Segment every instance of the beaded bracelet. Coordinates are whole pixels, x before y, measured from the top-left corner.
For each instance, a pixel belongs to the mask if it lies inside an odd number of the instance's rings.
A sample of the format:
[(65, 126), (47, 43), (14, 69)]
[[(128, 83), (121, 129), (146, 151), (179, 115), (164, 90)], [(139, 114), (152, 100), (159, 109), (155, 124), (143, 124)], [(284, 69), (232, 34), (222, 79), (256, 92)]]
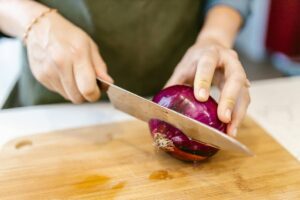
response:
[(57, 9), (55, 9), (49, 8), (49, 9), (41, 13), (40, 15), (33, 19), (33, 20), (26, 29), (26, 30), (23, 36), (23, 43), (26, 44), (26, 41), (28, 37), (29, 33), (35, 24), (37, 24), (41, 18), (45, 17), (46, 15), (52, 12), (57, 12)]

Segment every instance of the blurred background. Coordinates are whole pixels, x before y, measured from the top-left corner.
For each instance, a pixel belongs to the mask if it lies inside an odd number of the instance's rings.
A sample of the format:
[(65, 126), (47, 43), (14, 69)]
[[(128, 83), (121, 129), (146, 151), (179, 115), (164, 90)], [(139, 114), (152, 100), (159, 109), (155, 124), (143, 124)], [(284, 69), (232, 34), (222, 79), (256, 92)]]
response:
[[(274, 78), (278, 77), (300, 75), (300, 0), (253, 0), (252, 5), (252, 12), (250, 17), (237, 40), (236, 48), (250, 80), (257, 80)], [(12, 39), (0, 39), (0, 109), (15, 83), (20, 72), (19, 54), (21, 45), (19, 41)]]

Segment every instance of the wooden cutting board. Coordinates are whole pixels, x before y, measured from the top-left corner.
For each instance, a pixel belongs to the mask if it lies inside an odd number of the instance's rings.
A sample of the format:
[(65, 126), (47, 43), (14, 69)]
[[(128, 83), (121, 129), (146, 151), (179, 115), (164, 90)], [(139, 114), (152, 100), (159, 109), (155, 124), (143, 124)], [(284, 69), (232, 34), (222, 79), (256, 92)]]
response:
[(0, 200), (36, 200), (40, 199), (55, 200), (87, 199), (91, 200), (130, 199), (168, 199), (173, 200), (204, 199), (290, 199), (300, 199), (300, 164), (293, 157), (261, 129), (255, 122), (248, 118), (243, 124), (239, 132), (238, 139), (249, 147), (257, 154), (254, 158), (222, 151), (207, 161), (196, 164), (180, 162), (162, 152), (157, 152), (154, 148), (148, 131), (147, 124), (137, 121), (124, 122), (77, 129), (53, 132), (48, 134), (36, 135), (17, 139), (4, 146), (0, 154)]

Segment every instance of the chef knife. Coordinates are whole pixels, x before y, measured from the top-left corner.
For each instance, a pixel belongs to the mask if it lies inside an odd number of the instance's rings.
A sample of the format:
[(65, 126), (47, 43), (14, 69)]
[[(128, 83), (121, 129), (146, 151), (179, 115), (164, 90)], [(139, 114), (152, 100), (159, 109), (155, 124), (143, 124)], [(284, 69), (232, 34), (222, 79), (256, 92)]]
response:
[(184, 115), (165, 107), (159, 105), (151, 101), (126, 90), (120, 87), (110, 83), (109, 83), (99, 78), (98, 79), (101, 83), (102, 87), (106, 88), (108, 96), (111, 102), (115, 108), (124, 112), (136, 118), (146, 122), (149, 122), (150, 119), (158, 119), (166, 122), (174, 126), (183, 132), (189, 137), (207, 144), (220, 149), (238, 152), (250, 156), (254, 154), (244, 145), (238, 141), (231, 137), (205, 124), (190, 118)]

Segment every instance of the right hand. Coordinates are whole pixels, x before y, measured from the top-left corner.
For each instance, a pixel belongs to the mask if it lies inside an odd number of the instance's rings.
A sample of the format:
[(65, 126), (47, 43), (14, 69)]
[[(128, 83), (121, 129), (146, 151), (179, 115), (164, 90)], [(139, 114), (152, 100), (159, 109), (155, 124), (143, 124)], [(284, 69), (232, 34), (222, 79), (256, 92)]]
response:
[(50, 90), (58, 93), (66, 99), (71, 101), (76, 104), (86, 101), (92, 102), (98, 100), (100, 96), (100, 91), (96, 81), (96, 77), (99, 77), (109, 82), (113, 82), (112, 78), (108, 75), (106, 65), (100, 55), (96, 44), (84, 31), (77, 27), (57, 13), (53, 12), (40, 19), (38, 23), (34, 24), (30, 32), (26, 41), (29, 62), (31, 70), (35, 78), (43, 85)]

